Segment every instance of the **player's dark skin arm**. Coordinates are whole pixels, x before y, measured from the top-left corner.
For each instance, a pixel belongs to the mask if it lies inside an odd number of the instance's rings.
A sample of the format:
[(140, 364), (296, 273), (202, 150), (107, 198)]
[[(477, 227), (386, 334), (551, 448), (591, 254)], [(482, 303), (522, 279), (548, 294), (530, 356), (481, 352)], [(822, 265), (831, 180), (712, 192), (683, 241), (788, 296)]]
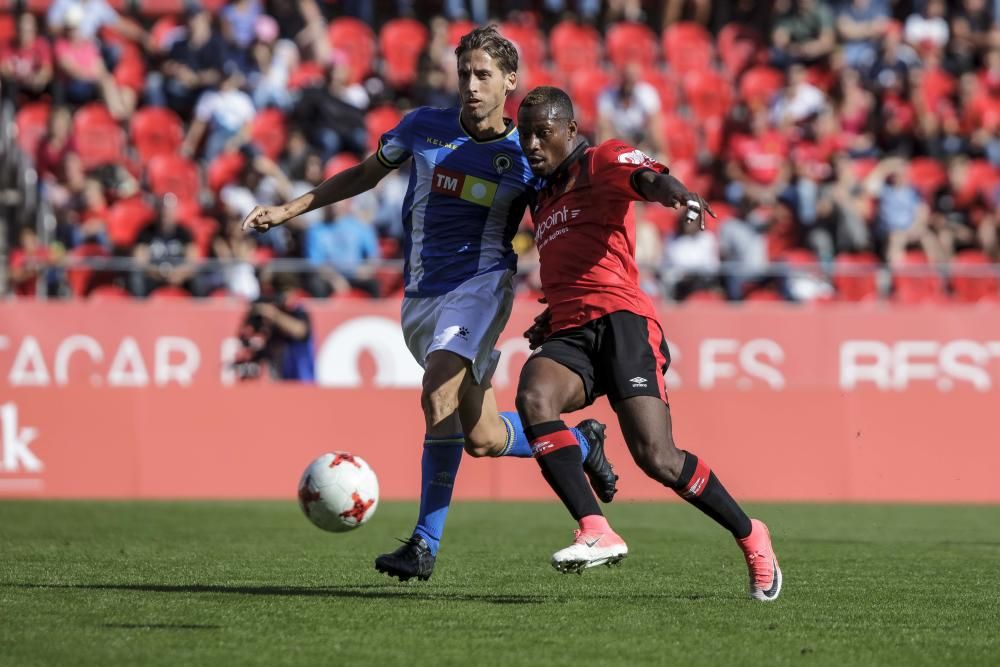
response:
[(701, 196), (688, 190), (684, 184), (671, 175), (658, 173), (650, 169), (638, 171), (634, 177), (635, 187), (642, 196), (648, 200), (673, 208), (684, 206), (688, 209), (687, 220), (699, 224), (701, 230), (705, 229), (705, 212), (716, 218), (715, 214)]

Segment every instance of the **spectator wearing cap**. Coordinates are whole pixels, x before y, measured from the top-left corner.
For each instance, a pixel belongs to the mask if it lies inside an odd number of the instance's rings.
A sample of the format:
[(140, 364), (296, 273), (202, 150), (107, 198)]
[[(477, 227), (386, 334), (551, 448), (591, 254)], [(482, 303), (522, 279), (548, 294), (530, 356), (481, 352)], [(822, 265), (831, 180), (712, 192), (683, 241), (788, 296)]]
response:
[(624, 68), (617, 84), (611, 86), (603, 91), (598, 98), (598, 141), (602, 142), (614, 137), (619, 138), (654, 155), (658, 155), (662, 149), (662, 126), (661, 107), (659, 95), (654, 87), (642, 80), (639, 63), (629, 62)]
[(130, 286), (133, 294), (142, 297), (147, 296), (155, 289), (164, 285), (183, 287), (196, 296), (202, 296), (203, 292), (197, 279), (197, 262), (199, 254), (191, 232), (179, 223), (177, 215), (178, 199), (172, 194), (167, 194), (158, 203), (157, 219), (145, 227), (140, 233), (132, 254), (137, 268), (130, 277)]
[(9, 95), (16, 98), (21, 94), (35, 99), (45, 92), (52, 80), (53, 74), (52, 51), (47, 38), (38, 34), (37, 20), (33, 14), (25, 12), (18, 16), (16, 38), (12, 44), (0, 45), (0, 78), (5, 88), (9, 89)]
[(851, 0), (841, 5), (837, 15), (837, 30), (842, 42), (844, 59), (846, 66), (867, 72), (874, 64), (878, 53), (879, 40), (884, 35), (891, 15), (886, 0)]

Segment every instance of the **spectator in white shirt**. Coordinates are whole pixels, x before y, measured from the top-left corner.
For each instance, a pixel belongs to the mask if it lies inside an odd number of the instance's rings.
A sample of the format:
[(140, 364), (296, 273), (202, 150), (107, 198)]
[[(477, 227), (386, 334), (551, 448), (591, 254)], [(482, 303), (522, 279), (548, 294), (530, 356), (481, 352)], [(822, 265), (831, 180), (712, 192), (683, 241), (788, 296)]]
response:
[(619, 138), (654, 155), (660, 154), (662, 146), (661, 100), (658, 93), (653, 86), (641, 80), (641, 71), (639, 65), (635, 62), (627, 64), (622, 73), (620, 82), (604, 91), (598, 99), (598, 141), (602, 142), (612, 138)]

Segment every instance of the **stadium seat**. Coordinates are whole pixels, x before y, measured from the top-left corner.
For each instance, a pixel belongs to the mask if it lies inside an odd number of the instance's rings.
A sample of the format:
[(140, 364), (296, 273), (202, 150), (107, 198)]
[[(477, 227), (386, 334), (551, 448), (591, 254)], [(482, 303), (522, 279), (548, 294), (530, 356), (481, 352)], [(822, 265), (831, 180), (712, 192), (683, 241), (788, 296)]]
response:
[(742, 73), (752, 65), (763, 42), (759, 32), (750, 26), (733, 22), (724, 26), (717, 35), (716, 44), (720, 62), (726, 75), (732, 80), (737, 80)]
[(34, 159), (39, 145), (47, 133), (47, 127), (50, 111), (50, 105), (45, 102), (34, 102), (23, 106), (16, 114), (15, 121), (17, 144), (26, 155)]
[(667, 207), (655, 204), (645, 204), (643, 211), (643, 219), (647, 222), (655, 226), (662, 236), (673, 234), (677, 228), (680, 218), (680, 210)]
[(862, 181), (869, 176), (878, 164), (878, 160), (875, 158), (860, 158), (852, 160), (851, 164), (855, 178)]
[(766, 66), (756, 66), (745, 71), (740, 79), (739, 86), (740, 97), (751, 107), (769, 106), (771, 99), (784, 87), (784, 76), (780, 70)]
[(725, 303), (726, 299), (724, 295), (715, 290), (698, 290), (689, 295), (683, 302), (685, 304), (712, 303)]
[(381, 136), (386, 132), (390, 130), (398, 124), (402, 117), (402, 115), (396, 107), (391, 105), (385, 105), (371, 110), (366, 114), (365, 119), (368, 136), (369, 151), (373, 151), (377, 150)]
[(289, 75), (288, 86), (289, 90), (298, 90), (317, 85), (323, 85), (325, 77), (323, 66), (313, 61), (304, 61), (297, 66)]
[(462, 37), (478, 27), (477, 24), (467, 20), (456, 20), (449, 24), (447, 36), (449, 46), (453, 47), (457, 47)]
[(878, 267), (878, 261), (875, 255), (868, 253), (842, 254), (836, 256), (834, 260), (833, 282), (839, 300), (851, 302), (875, 301), (878, 297), (877, 273)]
[(502, 35), (514, 43), (518, 51), (520, 63), (532, 68), (539, 68), (544, 66), (546, 48), (544, 38), (537, 27), (520, 23), (508, 22), (501, 23), (498, 30)]
[(596, 124), (598, 97), (603, 90), (613, 83), (613, 77), (604, 71), (599, 69), (592, 70), (577, 70), (570, 78), (570, 95), (574, 102), (576, 118), (581, 128), (585, 133), (593, 130)]
[(650, 68), (643, 71), (640, 79), (655, 88), (659, 95), (662, 113), (675, 113), (679, 104), (679, 98), (678, 94), (679, 88), (677, 80), (671, 73), (663, 71), (657, 68)]
[(694, 70), (705, 70), (711, 67), (713, 55), (713, 44), (709, 33), (701, 26), (692, 22), (680, 22), (671, 26), (665, 31), (662, 41), (664, 54), (668, 67), (673, 71), (681, 74)]
[(904, 256), (900, 265), (893, 269), (895, 290), (893, 300), (899, 304), (943, 303), (947, 301), (944, 291), (944, 282), (934, 268), (929, 264), (926, 256), (920, 251), (908, 251)]
[(1000, 186), (1000, 171), (986, 160), (978, 159), (969, 162), (964, 182), (955, 194), (960, 206), (972, 206), (977, 198), (987, 202), (991, 202), (998, 186)]
[(88, 295), (88, 300), (95, 303), (102, 302), (110, 302), (128, 300), (132, 298), (130, 294), (123, 288), (117, 285), (103, 285), (94, 288)]
[(766, 287), (759, 287), (751, 291), (744, 297), (744, 301), (751, 302), (784, 302), (785, 299), (780, 292), (772, 288)]
[(200, 179), (198, 166), (195, 162), (178, 155), (159, 155), (151, 159), (146, 168), (146, 177), (151, 191), (158, 196), (162, 196), (168, 193), (173, 193), (183, 205), (195, 204), (199, 201), (200, 189)]
[(79, 109), (73, 117), (73, 131), (76, 150), (86, 170), (90, 170), (105, 164), (119, 164), (125, 161), (126, 142), (124, 133), (102, 103), (91, 103)]
[[(100, 282), (107, 278), (107, 272), (100, 271), (87, 267), (68, 268), (66, 272), (67, 282), (73, 295), (77, 297), (84, 296)], [(103, 258), (109, 257), (108, 251), (98, 243), (87, 243), (72, 249), (69, 253), (70, 259), (99, 257)]]
[(155, 289), (149, 294), (149, 298), (153, 300), (174, 300), (189, 299), (193, 297), (188, 291), (181, 287), (172, 285), (165, 285)]
[(379, 45), (385, 67), (385, 78), (390, 85), (397, 88), (404, 88), (410, 86), (416, 77), (418, 58), (428, 41), (428, 33), (424, 24), (410, 18), (399, 18), (388, 21), (382, 28), (378, 36)]
[(327, 179), (348, 168), (358, 165), (360, 162), (354, 154), (347, 152), (342, 152), (330, 158), (327, 162), (324, 168), (324, 178)]
[(393, 237), (381, 237), (378, 242), (379, 246), (379, 253), (382, 259), (392, 259), (401, 257), (401, 244), (399, 240)]
[(593, 27), (578, 24), (571, 21), (562, 21), (552, 28), (549, 37), (549, 51), (556, 71), (565, 77), (569, 77), (578, 70), (594, 70), (599, 67), (601, 54), (601, 39), (599, 34)]
[(605, 38), (605, 45), (608, 57), (615, 68), (622, 69), (627, 64), (635, 62), (646, 68), (652, 67), (658, 59), (657, 39), (652, 29), (643, 23), (633, 22), (618, 22), (608, 28)]
[(280, 110), (271, 108), (259, 111), (251, 123), (250, 133), (252, 141), (261, 151), (264, 155), (273, 160), (277, 159), (284, 149), (287, 137), (286, 121), (284, 115)]
[(948, 176), (943, 166), (936, 159), (927, 157), (915, 157), (910, 160), (908, 173), (913, 186), (918, 190), (925, 201), (930, 201), (937, 189), (944, 185), (948, 182)]
[(156, 20), (150, 29), (150, 36), (155, 50), (164, 53), (168, 52), (174, 41), (182, 37), (186, 34), (186, 28), (180, 24), (176, 17), (170, 16), (165, 16)]
[(701, 122), (708, 118), (722, 118), (727, 115), (732, 103), (732, 96), (729, 83), (720, 75), (710, 70), (697, 70), (687, 72), (683, 78), (683, 87), (686, 100), (693, 116)]
[(996, 302), (1000, 297), (1000, 279), (988, 256), (978, 250), (971, 250), (958, 253), (952, 263), (952, 287), (955, 300), (963, 303)]
[(145, 107), (135, 112), (130, 123), (130, 138), (142, 162), (147, 162), (155, 156), (163, 154), (171, 155), (177, 153), (183, 142), (184, 134), (182, 122), (178, 116), (170, 109), (158, 107)]
[(109, 239), (114, 246), (120, 248), (132, 247), (141, 229), (154, 220), (156, 216), (154, 209), (147, 204), (140, 196), (121, 200), (112, 205), (107, 214), (106, 223), (106, 228)]
[(208, 187), (216, 194), (225, 186), (234, 182), (238, 179), (246, 164), (246, 160), (243, 154), (237, 151), (231, 151), (218, 154), (207, 167), (206, 178)]
[(947, 72), (939, 67), (933, 67), (923, 71), (920, 80), (920, 93), (924, 104), (930, 113), (936, 114), (940, 110), (939, 106), (942, 102), (946, 102), (956, 93), (956, 80)]
[(177, 16), (183, 14), (185, 7), (185, 0), (135, 0), (135, 10), (138, 15), (144, 18), (155, 18), (166, 15)]
[(183, 222), (184, 226), (190, 231), (198, 248), (201, 257), (210, 257), (212, 254), (212, 242), (218, 233), (220, 225), (216, 219), (211, 217), (197, 215), (187, 219)]
[(145, 85), (146, 67), (144, 58), (141, 51), (132, 43), (126, 42), (119, 50), (119, 60), (113, 71), (113, 78), (118, 86), (129, 89), (140, 94)]
[(350, 83), (357, 83), (361, 81), (371, 72), (376, 54), (376, 43), (374, 34), (371, 28), (361, 20), (350, 17), (340, 17), (330, 22), (327, 34), (331, 47), (346, 54), (350, 68)]
[(383, 298), (401, 296), (403, 288), (403, 277), (401, 269), (396, 267), (380, 267), (375, 270), (375, 279), (379, 286), (379, 293)]
[(15, 18), (13, 14), (3, 12), (5, 13), (0, 13), (0, 45), (6, 44), (7, 42), (12, 41), (16, 37), (17, 29)]
[(670, 161), (687, 160), (692, 161), (696, 159), (698, 150), (698, 142), (697, 129), (685, 119), (679, 116), (671, 114), (664, 114), (662, 131), (664, 141)]

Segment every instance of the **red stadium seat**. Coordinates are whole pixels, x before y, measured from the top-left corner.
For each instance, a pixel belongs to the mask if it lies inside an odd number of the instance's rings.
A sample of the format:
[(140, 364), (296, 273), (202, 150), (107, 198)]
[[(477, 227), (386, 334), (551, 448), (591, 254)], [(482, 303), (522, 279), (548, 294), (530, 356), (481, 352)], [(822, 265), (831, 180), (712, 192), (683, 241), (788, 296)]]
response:
[(784, 87), (784, 76), (780, 70), (766, 66), (755, 66), (745, 72), (740, 79), (739, 88), (740, 96), (749, 106), (756, 107), (769, 104), (771, 99)]
[[(100, 281), (106, 279), (107, 273), (102, 271), (97, 271), (88, 267), (68, 268), (66, 274), (67, 282), (74, 296), (80, 297), (86, 295)], [(88, 243), (75, 247), (69, 254), (69, 258), (86, 258), (99, 257), (104, 258), (109, 256), (108, 251), (102, 246), (96, 243)]]
[(519, 23), (505, 22), (499, 26), (499, 32), (506, 38), (513, 42), (518, 51), (519, 61), (529, 67), (538, 68), (544, 65), (546, 48), (544, 38), (540, 31), (534, 26)]
[(324, 178), (327, 179), (343, 171), (360, 163), (357, 157), (351, 153), (347, 152), (343, 152), (333, 156), (328, 161), (324, 168)]
[(716, 43), (720, 61), (724, 70), (730, 79), (735, 80), (748, 68), (752, 65), (762, 45), (762, 41), (759, 31), (749, 26), (733, 22), (724, 26), (718, 34)]
[(401, 269), (393, 267), (381, 267), (375, 270), (375, 278), (379, 286), (379, 292), (382, 297), (401, 296), (403, 288), (403, 277)]
[(979, 251), (971, 250), (958, 253), (953, 260), (952, 274), (952, 284), (954, 296), (957, 301), (965, 303), (988, 302), (996, 302), (1000, 297), (1000, 279), (988, 256)]
[(236, 181), (246, 165), (246, 159), (242, 153), (235, 151), (220, 153), (207, 167), (206, 178), (208, 187), (216, 194), (225, 186)]
[(117, 285), (102, 285), (91, 290), (88, 296), (88, 300), (95, 303), (102, 302), (110, 302), (128, 300), (132, 298), (128, 291)]
[(782, 302), (786, 300), (778, 291), (772, 288), (761, 287), (753, 290), (744, 297), (744, 301), (749, 302)]
[(128, 42), (121, 46), (119, 60), (114, 69), (113, 76), (115, 81), (118, 86), (129, 89), (139, 94), (145, 85), (146, 65), (141, 51), (134, 45)]
[(682, 160), (696, 160), (698, 149), (698, 138), (696, 128), (682, 117), (671, 114), (663, 114), (663, 133), (664, 143), (671, 162)]
[(424, 24), (410, 18), (399, 18), (388, 21), (381, 29), (378, 40), (385, 67), (385, 77), (390, 85), (396, 87), (407, 87), (412, 84), (416, 76), (418, 58), (428, 41), (428, 33)]
[(863, 181), (865, 179), (869, 176), (878, 164), (878, 160), (875, 158), (859, 158), (853, 160), (851, 164), (855, 178)]
[(715, 290), (699, 290), (688, 296), (683, 302), (685, 304), (710, 303), (725, 303), (726, 299), (724, 295)]
[(632, 62), (638, 63), (645, 68), (653, 67), (658, 58), (658, 52), (656, 35), (646, 24), (635, 22), (619, 22), (610, 26), (607, 31), (605, 41), (608, 57), (612, 64), (619, 69)]
[(894, 301), (903, 304), (942, 303), (947, 301), (944, 291), (944, 282), (933, 267), (929, 264), (925, 255), (919, 251), (910, 251), (905, 254), (900, 265), (894, 269), (894, 278), (895, 286)]
[(341, 17), (330, 22), (327, 35), (332, 48), (344, 52), (347, 57), (351, 73), (350, 80), (353, 83), (361, 82), (371, 71), (376, 55), (376, 45), (374, 33), (366, 23), (355, 18), (347, 17)]
[(17, 28), (15, 19), (13, 14), (7, 13), (5, 12), (0, 15), (0, 45), (3, 45), (15, 38), (17, 33)]
[(373, 151), (377, 150), (380, 138), (386, 132), (390, 130), (400, 122), (402, 115), (395, 106), (387, 105), (372, 109), (367, 113), (365, 118), (368, 135), (369, 150)]
[(211, 244), (219, 230), (219, 224), (214, 218), (205, 216), (195, 216), (184, 222), (184, 226), (190, 231), (198, 248), (201, 257), (207, 257), (211, 255)]
[(677, 80), (673, 75), (655, 68), (651, 68), (642, 72), (641, 79), (655, 88), (659, 95), (662, 111), (665, 113), (674, 113), (679, 105), (678, 94), (679, 86)]
[(174, 16), (165, 16), (156, 20), (150, 30), (150, 35), (155, 49), (161, 52), (168, 52), (174, 41), (186, 35), (186, 29)]
[(277, 109), (264, 109), (257, 113), (251, 124), (250, 132), (252, 141), (261, 151), (264, 155), (273, 160), (277, 159), (284, 149), (287, 137), (286, 123), (283, 113)]
[(184, 134), (182, 122), (178, 116), (170, 109), (157, 107), (148, 107), (137, 110), (132, 118), (130, 126), (130, 137), (141, 161), (147, 162), (154, 156), (164, 154), (172, 155), (177, 153), (183, 142)]
[(109, 209), (106, 220), (106, 228), (109, 239), (115, 247), (126, 248), (133, 246), (139, 233), (144, 227), (155, 219), (156, 213), (141, 197), (119, 200)]
[(991, 202), (995, 192), (1000, 183), (1000, 171), (986, 160), (980, 159), (969, 162), (964, 182), (955, 194), (960, 206), (972, 206), (977, 198), (987, 202)]
[(729, 83), (720, 75), (710, 70), (690, 71), (684, 75), (683, 82), (685, 97), (694, 117), (698, 118), (700, 122), (708, 118), (720, 118), (726, 116), (732, 104), (732, 95)]
[(138, 15), (147, 18), (154, 18), (167, 15), (179, 16), (184, 13), (185, 5), (184, 0), (137, 0), (136, 5), (136, 11)]
[(197, 204), (199, 198), (200, 190), (200, 177), (197, 164), (186, 158), (176, 155), (159, 155), (151, 159), (146, 168), (146, 175), (151, 191), (158, 196), (162, 196), (168, 193), (173, 193), (183, 205)]
[(450, 23), (448, 29), (448, 44), (452, 47), (457, 47), (462, 37), (475, 29), (478, 25), (470, 21), (464, 20), (458, 20)]
[(181, 287), (172, 285), (165, 285), (155, 289), (150, 293), (149, 298), (153, 300), (174, 300), (189, 299), (193, 297), (188, 291)]
[(288, 86), (289, 90), (297, 90), (317, 85), (323, 85), (325, 77), (323, 66), (313, 61), (304, 61), (293, 70), (289, 76)]
[(24, 153), (33, 159), (36, 154), (39, 145), (47, 133), (47, 126), (51, 109), (47, 102), (35, 102), (23, 106), (17, 113), (15, 118), (16, 136), (17, 144)]
[(599, 67), (601, 54), (601, 39), (599, 34), (593, 27), (581, 25), (570, 21), (562, 21), (551, 30), (549, 38), (549, 51), (557, 72), (566, 77), (570, 76), (578, 70), (594, 70)]
[(655, 226), (661, 235), (670, 235), (676, 230), (680, 219), (681, 211), (656, 204), (645, 204), (643, 210), (643, 219), (647, 222)]
[(909, 177), (913, 185), (925, 200), (930, 200), (938, 188), (948, 183), (947, 173), (941, 163), (930, 157), (914, 157), (909, 164)]
[(948, 73), (939, 67), (934, 67), (924, 71), (920, 80), (920, 91), (924, 104), (930, 113), (938, 113), (941, 102), (946, 102), (956, 91), (956, 80)]
[(79, 109), (73, 117), (73, 130), (76, 149), (85, 169), (89, 170), (105, 164), (116, 164), (124, 162), (126, 142), (124, 133), (105, 107), (99, 103), (91, 103)]
[(867, 253), (859, 254), (843, 254), (835, 256), (834, 265), (833, 282), (839, 300), (851, 302), (873, 301), (878, 298), (877, 272), (878, 268), (878, 261), (874, 254)]
[(596, 124), (598, 98), (602, 91), (614, 82), (614, 78), (602, 70), (597, 69), (593, 70), (577, 70), (570, 79), (570, 95), (574, 102), (576, 118), (584, 132), (591, 132)]
[(663, 36), (663, 50), (668, 67), (678, 73), (685, 73), (694, 70), (703, 70), (711, 67), (713, 55), (713, 44), (709, 33), (701, 26), (692, 22), (679, 22), (668, 28)]

